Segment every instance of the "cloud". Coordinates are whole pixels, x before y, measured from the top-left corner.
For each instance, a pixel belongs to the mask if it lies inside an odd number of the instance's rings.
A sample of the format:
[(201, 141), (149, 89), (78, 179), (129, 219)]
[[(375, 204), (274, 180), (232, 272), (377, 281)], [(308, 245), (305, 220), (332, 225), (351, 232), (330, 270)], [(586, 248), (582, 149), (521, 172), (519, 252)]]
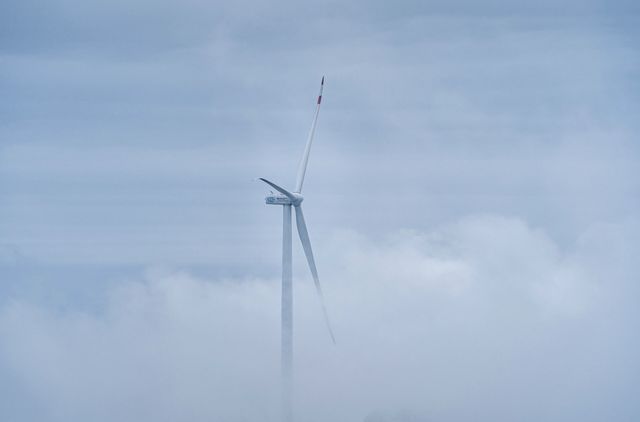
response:
[[(55, 0), (41, 4), (29, 0), (3, 4), (0, 16), (0, 53), (3, 100), (0, 127), (0, 267), (4, 276), (0, 291), (0, 409), (17, 420), (278, 420), (278, 314), (279, 210), (260, 205), (264, 189), (250, 180), (263, 175), (286, 185), (293, 176), (311, 116), (320, 74), (327, 74), (324, 107), (309, 170), (305, 207), (339, 344), (330, 347), (301, 256), (296, 257), (297, 412), (310, 420), (632, 420), (637, 414), (637, 296), (638, 196), (637, 6), (631, 2), (453, 2), (319, 2), (314, 6), (246, 0), (239, 2), (86, 2)], [(135, 278), (153, 265), (189, 270), (152, 271)]]
[[(3, 343), (3, 368), (17, 374), (29, 395), (23, 399), (43, 404), (42, 420), (174, 420), (185, 418), (192, 420), (245, 420), (247, 414), (254, 420), (269, 407), (268, 392), (275, 387), (266, 382), (277, 378), (269, 362), (277, 360), (277, 338), (271, 334), (276, 325), (277, 292), (260, 283), (231, 284), (227, 282), (210, 283), (179, 273), (149, 275), (145, 281), (127, 283), (111, 291), (105, 313), (93, 316), (72, 310), (59, 312), (35, 307), (27, 303), (15, 302), (3, 310), (2, 331), (8, 335)], [(251, 402), (244, 410), (239, 407)]]
[[(201, 0), (167, 1), (160, 4), (146, 0), (139, 0), (133, 3), (118, 0), (107, 3), (70, 0), (51, 0), (46, 5), (30, 0), (3, 5), (0, 17), (1, 50), (13, 52), (25, 52), (80, 51), (120, 56), (124, 53), (131, 57), (202, 44), (222, 30), (232, 32), (253, 43), (294, 45), (299, 46), (303, 43), (312, 43), (316, 34), (316, 21), (329, 22), (346, 18), (354, 24), (388, 22), (420, 16), (446, 16), (482, 18), (491, 17), (519, 17), (596, 16), (601, 15), (619, 17), (627, 13), (638, 12), (634, 4), (627, 0), (607, 2), (599, 0), (565, 2), (561, 5), (549, 0), (536, 2), (491, 0), (480, 4), (469, 0), (418, 2), (411, 0), (392, 6), (383, 1), (338, 3), (334, 0), (317, 2), (312, 7), (300, 5), (291, 1), (281, 1), (275, 4), (259, 0), (244, 0), (232, 3), (206, 2)], [(296, 32), (299, 37), (286, 37), (288, 32)], [(326, 37), (332, 37), (331, 31), (325, 31)]]
[[(296, 412), (301, 420), (367, 421), (466, 420), (628, 420), (640, 410), (629, 397), (636, 391), (639, 367), (634, 358), (639, 346), (631, 320), (639, 318), (631, 294), (638, 293), (634, 283), (640, 271), (632, 256), (640, 240), (637, 223), (592, 226), (571, 250), (563, 250), (545, 232), (518, 219), (480, 215), (444, 225), (428, 232), (405, 231), (375, 240), (352, 231), (338, 231), (316, 247), (329, 308), (337, 336), (337, 347), (330, 344), (308, 274), (297, 259), (295, 292), (296, 380)], [(278, 420), (279, 336), (279, 284), (277, 279), (202, 279), (181, 271), (149, 270), (142, 280), (124, 281), (108, 291), (104, 311), (94, 312), (52, 308), (16, 297), (0, 311), (0, 373), (15, 380), (11, 393), (40, 411), (32, 420), (71, 421), (208, 420), (225, 421)], [(22, 420), (20, 409), (14, 410), (13, 419)], [(609, 253), (598, 249), (607, 242)]]
[[(177, 10), (114, 2), (100, 6), (63, 1), (38, 9), (52, 29), (87, 47), (76, 49), (26, 25), (17, 25), (41, 43), (53, 42), (53, 51), (40, 54), (24, 46), (2, 55), (4, 107), (0, 152), (0, 230), (24, 255), (47, 265), (210, 265), (217, 268), (229, 264), (251, 242), (253, 262), (276, 262), (270, 254), (273, 216), (260, 206), (265, 189), (250, 182), (259, 175), (290, 184), (311, 118), (319, 77), (326, 72), (325, 99), (309, 169), (307, 209), (313, 236), (337, 225), (367, 233), (410, 228), (421, 230), (470, 213), (514, 214), (548, 231), (555, 240), (570, 241), (595, 221), (615, 221), (635, 215), (639, 205), (636, 171), (638, 165), (636, 76), (638, 56), (633, 29), (611, 24), (602, 16), (529, 14), (527, 6), (522, 13), (475, 14), (478, 5), (461, 3), (461, 13), (427, 13), (419, 3), (409, 3), (385, 18), (390, 7), (341, 6), (318, 14), (296, 7), (281, 12), (274, 8), (230, 6), (191, 1)], [(23, 10), (13, 18), (1, 13), (0, 18), (22, 23), (31, 10), (28, 2), (11, 6)], [(167, 20), (192, 29), (173, 33)], [(105, 54), (104, 43), (125, 56)], [(146, 33), (151, 45), (135, 41)], [(214, 24), (221, 15), (226, 24)]]

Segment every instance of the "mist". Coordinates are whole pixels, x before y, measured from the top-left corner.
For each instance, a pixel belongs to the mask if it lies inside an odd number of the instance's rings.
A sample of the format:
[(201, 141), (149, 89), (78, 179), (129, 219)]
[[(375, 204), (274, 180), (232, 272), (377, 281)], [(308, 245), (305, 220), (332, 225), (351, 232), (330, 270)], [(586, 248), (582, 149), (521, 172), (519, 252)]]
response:
[(447, 421), (636, 421), (639, 415), (639, 265), (635, 255), (640, 246), (639, 43), (640, 9), (631, 1), (503, 2), (443, 1), (275, 3), (253, 0), (224, 4), (215, 1), (147, 2), (53, 0), (43, 4), (25, 1), (0, 6), (0, 341), (0, 419), (10, 421), (280, 421), (280, 319), (281, 209), (264, 205), (265, 187), (254, 179), (262, 176), (290, 189), (311, 120), (320, 78), (326, 77), (320, 117), (305, 182), (305, 215), (337, 344), (332, 345), (302, 252), (294, 237), (294, 413), (298, 421), (426, 422)]
[[(640, 226), (633, 220), (623, 225), (595, 225), (583, 234), (572, 249), (564, 251), (544, 232), (518, 219), (495, 216), (474, 216), (455, 221), (426, 233), (402, 230), (376, 242), (354, 231), (335, 231), (317, 247), (328, 306), (338, 341), (334, 347), (323, 323), (320, 307), (301, 260), (295, 274), (295, 414), (299, 420), (371, 421), (554, 420), (632, 420), (639, 410), (633, 398), (639, 382), (637, 323), (638, 266), (633, 254), (640, 242)], [(184, 270), (153, 269), (111, 288), (104, 309), (93, 313), (43, 307), (15, 299), (3, 307), (0, 317), (2, 377), (13, 380), (12, 399), (3, 406), (11, 417), (53, 421), (86, 420), (223, 420), (228, 421), (279, 420), (279, 279), (203, 279)]]

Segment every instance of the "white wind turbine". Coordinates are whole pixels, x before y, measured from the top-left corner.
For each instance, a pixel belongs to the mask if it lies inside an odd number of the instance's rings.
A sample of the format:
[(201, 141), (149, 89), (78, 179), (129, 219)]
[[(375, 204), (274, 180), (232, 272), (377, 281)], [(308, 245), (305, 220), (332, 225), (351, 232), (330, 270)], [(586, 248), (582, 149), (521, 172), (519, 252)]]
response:
[(292, 216), (291, 207), (295, 208), (297, 230), (303, 247), (321, 304), (324, 317), (331, 339), (335, 344), (335, 339), (329, 322), (309, 237), (301, 205), (304, 198), (301, 193), (314, 134), (321, 104), (324, 81), (323, 76), (314, 117), (302, 158), (299, 167), (294, 191), (291, 192), (264, 178), (259, 179), (275, 189), (280, 194), (271, 194), (265, 198), (267, 205), (283, 205), (283, 239), (282, 272), (281, 323), (281, 359), (283, 383), (283, 421), (288, 422), (293, 420), (292, 407), (293, 314), (292, 277)]

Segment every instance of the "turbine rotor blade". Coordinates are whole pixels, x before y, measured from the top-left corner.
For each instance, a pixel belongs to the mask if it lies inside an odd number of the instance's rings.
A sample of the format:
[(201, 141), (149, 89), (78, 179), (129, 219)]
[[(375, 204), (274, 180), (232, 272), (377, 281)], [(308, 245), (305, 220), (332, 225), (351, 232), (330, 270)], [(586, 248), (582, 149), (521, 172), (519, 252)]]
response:
[(325, 322), (332, 340), (335, 345), (335, 339), (326, 308), (314, 258), (308, 233), (301, 206), (294, 206), (296, 214), (296, 221), (297, 229), (310, 269), (321, 305)]
[(324, 75), (322, 78), (319, 96), (318, 96), (316, 109), (314, 117), (305, 148), (302, 158), (300, 162), (297, 176), (295, 189), (294, 192), (301, 193), (309, 157), (309, 155), (315, 131), (319, 113), (321, 104), (323, 90), (324, 80)]
[(293, 202), (297, 201), (297, 198), (290, 192), (283, 188), (268, 180), (263, 178), (258, 179), (262, 181), (269, 185), (275, 189), (279, 192), (286, 196)]

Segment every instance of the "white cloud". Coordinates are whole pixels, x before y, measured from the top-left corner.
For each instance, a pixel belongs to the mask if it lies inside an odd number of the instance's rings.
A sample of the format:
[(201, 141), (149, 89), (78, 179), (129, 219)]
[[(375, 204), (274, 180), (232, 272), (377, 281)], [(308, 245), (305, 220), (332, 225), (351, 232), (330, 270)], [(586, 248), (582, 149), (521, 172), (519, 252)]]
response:
[[(353, 232), (339, 232), (316, 247), (329, 308), (337, 336), (338, 346), (331, 346), (310, 281), (302, 268), (296, 270), (296, 411), (301, 421), (395, 420), (600, 420), (637, 415), (639, 408), (624, 398), (637, 387), (637, 364), (627, 359), (639, 350), (632, 326), (625, 318), (638, 317), (632, 302), (624, 300), (639, 272), (629, 252), (638, 246), (637, 224), (601, 225), (588, 230), (573, 251), (563, 252), (545, 233), (514, 218), (485, 216), (464, 219), (427, 233), (405, 232), (374, 241)], [(278, 420), (279, 285), (277, 280), (204, 280), (180, 271), (149, 271), (144, 280), (121, 283), (110, 291), (104, 312), (94, 314), (37, 306), (18, 299), (4, 306), (0, 315), (0, 370), (18, 380), (16, 388), (41, 411), (38, 420), (77, 421), (203, 420), (226, 421)], [(606, 238), (617, 259), (613, 280), (602, 280), (608, 263), (590, 260), (592, 249)]]

